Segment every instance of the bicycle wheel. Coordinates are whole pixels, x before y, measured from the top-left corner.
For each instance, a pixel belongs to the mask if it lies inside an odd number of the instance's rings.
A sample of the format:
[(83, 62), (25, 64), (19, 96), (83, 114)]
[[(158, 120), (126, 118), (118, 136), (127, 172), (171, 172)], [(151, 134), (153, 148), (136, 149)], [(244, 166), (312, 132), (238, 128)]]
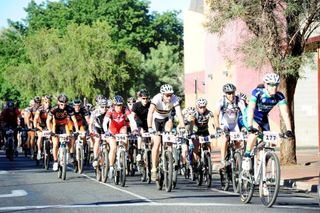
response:
[(240, 189), (239, 182), (240, 167), (241, 161), (241, 154), (239, 152), (235, 152), (233, 157), (232, 166), (231, 164), (232, 170), (232, 179), (233, 189), (235, 193), (239, 193), (239, 187)]
[(148, 184), (151, 183), (151, 152), (150, 150), (146, 152), (146, 165), (145, 169), (146, 167), (146, 172), (147, 182)]
[(197, 173), (193, 175), (197, 176), (195, 177), (196, 181), (196, 184), (199, 186), (201, 186), (203, 181), (203, 165), (201, 162), (200, 165), (198, 165), (195, 172)]
[(120, 168), (121, 168), (120, 172), (119, 176), (120, 174), (120, 182), (122, 187), (126, 186), (125, 185), (126, 179), (126, 158), (125, 153), (126, 155), (125, 151), (121, 151), (120, 154)]
[(135, 174), (135, 169), (136, 169), (135, 167), (136, 163), (135, 161), (137, 153), (137, 151), (135, 147), (133, 147), (132, 150), (131, 158), (130, 171), (130, 176), (134, 176)]
[[(280, 165), (279, 160), (277, 156), (274, 152), (270, 151), (269, 151), (265, 153), (265, 156), (264, 165), (262, 165), (265, 169), (265, 174), (261, 174), (260, 178), (259, 193), (261, 201), (265, 206), (270, 207), (274, 204), (277, 198), (280, 186)], [(263, 168), (261, 172), (262, 173), (263, 173)]]
[(254, 189), (253, 176), (249, 173), (251, 172), (242, 170), (242, 167), (241, 166), (241, 171), (239, 177), (239, 187), (240, 197), (241, 201), (245, 203), (249, 203), (251, 200), (253, 196)]
[(81, 174), (82, 174), (83, 170), (84, 162), (84, 151), (83, 147), (79, 147), (77, 151), (77, 161), (78, 173)]
[(164, 178), (165, 188), (167, 192), (170, 192), (172, 190), (173, 174), (173, 159), (172, 152), (168, 150), (166, 150), (165, 153), (166, 163), (164, 165)]
[(102, 154), (101, 159), (101, 164), (99, 162), (99, 166), (100, 164), (101, 166), (101, 181), (104, 183), (108, 182), (107, 181), (109, 169), (109, 159), (108, 155), (109, 157), (108, 151), (105, 147), (102, 151), (101, 156)]
[(211, 156), (209, 152), (207, 153), (206, 153), (205, 157), (204, 161), (205, 159), (205, 168), (204, 177), (204, 181), (207, 187), (209, 188), (211, 187), (212, 177), (212, 167)]
[(65, 180), (66, 178), (66, 172), (67, 162), (67, 158), (66, 160), (67, 156), (66, 149), (64, 148), (62, 148), (62, 163), (61, 161), (62, 165), (62, 179)]
[(180, 153), (179, 152), (176, 147), (175, 149), (174, 147), (173, 152), (173, 159), (174, 163), (173, 170), (172, 187), (174, 188), (176, 187), (178, 174), (179, 164), (180, 159), (179, 158)]
[(44, 167), (47, 171), (49, 169), (50, 155), (50, 141), (46, 140), (44, 142), (43, 152), (44, 150)]

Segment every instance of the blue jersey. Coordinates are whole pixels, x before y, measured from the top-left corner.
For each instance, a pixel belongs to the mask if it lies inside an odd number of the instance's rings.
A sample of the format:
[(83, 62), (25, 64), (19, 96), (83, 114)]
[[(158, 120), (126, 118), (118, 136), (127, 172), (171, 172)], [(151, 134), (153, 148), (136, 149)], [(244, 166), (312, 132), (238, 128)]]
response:
[(269, 95), (265, 88), (257, 88), (252, 91), (252, 95), (249, 100), (250, 102), (254, 102), (256, 103), (256, 107), (254, 111), (254, 119), (257, 123), (261, 124), (262, 123), (268, 122), (268, 114), (272, 109), (275, 105), (279, 104), (279, 105), (283, 104), (287, 104), (287, 103), (284, 96), (281, 92), (276, 92), (276, 94), (272, 96)]

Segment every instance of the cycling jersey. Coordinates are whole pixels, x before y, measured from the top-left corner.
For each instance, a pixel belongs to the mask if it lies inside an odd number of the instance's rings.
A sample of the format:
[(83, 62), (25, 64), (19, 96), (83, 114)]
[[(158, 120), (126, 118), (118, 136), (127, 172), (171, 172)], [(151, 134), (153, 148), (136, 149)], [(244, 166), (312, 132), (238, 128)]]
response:
[(93, 120), (93, 125), (94, 131), (100, 134), (101, 134), (107, 131), (108, 128), (107, 125), (104, 124), (108, 123), (106, 121), (107, 119), (106, 112), (104, 113), (100, 113), (102, 112), (98, 109), (95, 109), (91, 114), (90, 119)]
[(46, 108), (44, 107), (46, 106), (41, 106), (37, 109), (36, 114), (39, 114), (39, 125), (41, 128), (45, 128), (46, 126), (46, 120), (49, 112), (51, 108), (52, 107)]
[(210, 118), (213, 118), (213, 114), (210, 110), (206, 109), (207, 110), (203, 113), (202, 114), (197, 111), (195, 115), (195, 126), (197, 127), (197, 131), (196, 133), (197, 135), (201, 135), (205, 136), (209, 135), (208, 128), (208, 123)]
[[(257, 103), (256, 104), (256, 106), (254, 110), (254, 116), (253, 118), (255, 122), (257, 122), (264, 132), (270, 130), (270, 128), (268, 120), (268, 114), (275, 105), (280, 104), (278, 105), (286, 104), (288, 104), (287, 103), (284, 96), (281, 92), (276, 92), (276, 94), (272, 96), (270, 96), (265, 88), (257, 88), (252, 91), (252, 94), (249, 100), (251, 102)], [(247, 115), (244, 115), (244, 120), (243, 120), (246, 127), (248, 127), (247, 119)]]
[(69, 115), (70, 117), (74, 115), (74, 111), (73, 108), (67, 105), (64, 109), (61, 109), (57, 106), (54, 107), (50, 109), (49, 113), (50, 117), (51, 115), (55, 120), (56, 125), (68, 125)]
[(29, 121), (31, 126), (29, 127), (33, 128), (33, 123), (34, 117), (36, 112), (40, 106), (36, 105), (37, 106), (27, 107), (25, 110), (25, 112), (28, 116), (29, 114)]
[(80, 111), (78, 112), (74, 112), (75, 117), (77, 121), (77, 123), (79, 127), (84, 126), (88, 125), (87, 124), (85, 117), (89, 116), (89, 112), (84, 108), (80, 108)]
[(233, 101), (229, 101), (226, 97), (227, 96), (223, 96), (218, 102), (218, 107), (220, 110), (219, 123), (220, 121), (220, 127), (226, 131), (239, 131), (238, 122), (238, 118), (241, 113), (242, 112), (240, 111), (245, 109), (245, 104), (243, 100), (242, 100), (237, 96), (234, 97)]
[(18, 118), (20, 114), (20, 112), (19, 110), (15, 108), (11, 109), (7, 108), (2, 111), (0, 116), (1, 120), (1, 122), (4, 128), (16, 128), (18, 124)]
[(133, 105), (132, 109), (132, 113), (133, 111), (136, 115), (136, 120), (137, 126), (143, 128), (146, 132), (148, 129), (147, 120), (148, 110), (150, 106), (150, 102), (148, 102), (144, 107), (143, 104), (141, 102), (137, 102)]
[(175, 107), (179, 105), (179, 102), (176, 96), (173, 94), (169, 103), (164, 103), (162, 97), (162, 95), (163, 94), (159, 93), (153, 97), (151, 101), (151, 105), (152, 103), (155, 107), (154, 118), (163, 119), (169, 117), (170, 115), (171, 110)]
[(125, 110), (119, 111), (121, 112), (116, 112), (116, 111), (112, 109), (107, 112), (107, 115), (110, 119), (109, 130), (113, 135), (116, 134), (120, 133), (120, 129), (125, 126), (127, 126), (128, 119), (124, 111)]

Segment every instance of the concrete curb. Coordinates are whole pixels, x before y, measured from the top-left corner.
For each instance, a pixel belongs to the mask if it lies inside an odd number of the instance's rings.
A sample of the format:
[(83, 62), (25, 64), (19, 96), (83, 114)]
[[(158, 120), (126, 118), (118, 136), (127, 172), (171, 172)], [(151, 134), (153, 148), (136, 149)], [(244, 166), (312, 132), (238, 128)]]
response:
[(290, 179), (281, 179), (280, 181), (280, 185), (284, 187), (286, 187), (294, 189), (301, 190), (309, 192), (317, 192), (318, 188), (318, 185), (315, 185), (308, 183), (300, 181), (294, 181)]

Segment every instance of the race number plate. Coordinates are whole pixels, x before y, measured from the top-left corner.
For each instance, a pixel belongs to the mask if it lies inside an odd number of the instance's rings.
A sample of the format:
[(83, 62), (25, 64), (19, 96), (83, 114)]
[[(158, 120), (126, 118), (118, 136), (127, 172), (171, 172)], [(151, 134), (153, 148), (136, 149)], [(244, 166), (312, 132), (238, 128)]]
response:
[(127, 134), (117, 134), (115, 135), (116, 141), (122, 142), (126, 142)]
[(263, 134), (263, 140), (264, 142), (273, 144), (277, 144), (279, 137), (278, 133), (268, 131), (264, 131)]
[(238, 141), (243, 140), (243, 133), (241, 132), (232, 132), (228, 133), (230, 134), (230, 140), (234, 141)]
[(210, 143), (210, 139), (209, 136), (204, 136), (206, 137), (200, 136), (199, 137), (199, 143)]
[(162, 135), (162, 139), (164, 143), (176, 143), (176, 137), (174, 135), (165, 133), (163, 134)]

